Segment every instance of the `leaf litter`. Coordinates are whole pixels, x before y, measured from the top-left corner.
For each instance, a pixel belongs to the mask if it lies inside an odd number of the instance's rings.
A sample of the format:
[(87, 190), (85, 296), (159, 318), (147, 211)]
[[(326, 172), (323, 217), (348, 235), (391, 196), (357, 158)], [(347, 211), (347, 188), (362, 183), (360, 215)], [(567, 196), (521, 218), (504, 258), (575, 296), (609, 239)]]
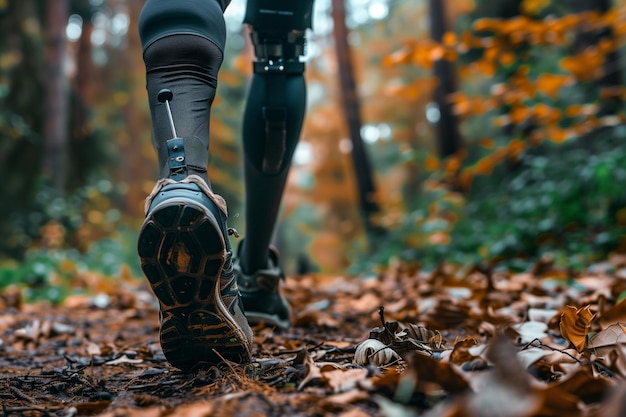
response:
[(254, 361), (247, 365), (229, 363), (184, 374), (167, 363), (158, 344), (158, 306), (142, 281), (105, 286), (107, 294), (71, 296), (61, 305), (23, 303), (19, 289), (9, 288), (0, 293), (0, 416), (9, 416), (257, 416), (363, 416), (524, 417), (547, 416), (615, 417), (626, 415), (624, 379), (626, 375), (626, 264), (624, 256), (615, 256), (577, 276), (541, 262), (526, 274), (484, 267), (463, 268), (444, 265), (426, 272), (413, 265), (396, 264), (375, 277), (362, 279), (316, 274), (288, 278), (284, 291), (294, 310), (294, 326), (286, 332), (260, 326), (255, 328)]

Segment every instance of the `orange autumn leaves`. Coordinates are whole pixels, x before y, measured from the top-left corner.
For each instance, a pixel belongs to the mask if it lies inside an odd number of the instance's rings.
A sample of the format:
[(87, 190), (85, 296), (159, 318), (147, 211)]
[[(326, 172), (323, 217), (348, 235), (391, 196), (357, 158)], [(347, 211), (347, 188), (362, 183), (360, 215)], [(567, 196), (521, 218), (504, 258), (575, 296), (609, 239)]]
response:
[[(445, 162), (429, 155), (424, 162), (426, 170), (433, 171), (443, 168), (447, 176), (456, 175), (455, 182), (463, 189), (469, 188), (475, 175), (490, 175), (497, 165), (508, 159), (515, 161), (523, 151), (544, 141), (550, 141), (559, 144), (571, 138), (579, 137), (604, 126), (613, 126), (626, 120), (622, 115), (598, 116), (599, 101), (611, 99), (626, 100), (626, 87), (597, 88), (598, 96), (593, 102), (572, 102), (570, 88), (577, 85), (592, 82), (605, 75), (608, 54), (613, 53), (618, 47), (617, 42), (610, 38), (604, 38), (575, 54), (543, 64), (547, 70), (537, 73), (538, 67), (529, 60), (529, 50), (550, 55), (571, 47), (572, 41), (580, 31), (600, 31), (608, 27), (617, 39), (626, 32), (625, 8), (612, 9), (607, 13), (589, 12), (567, 15), (560, 17), (533, 18), (552, 2), (545, 0), (524, 0), (521, 5), (522, 15), (509, 19), (482, 18), (474, 22), (472, 29), (457, 33), (447, 32), (439, 43), (432, 40), (406, 40), (404, 47), (384, 60), (385, 65), (413, 65), (432, 70), (434, 62), (441, 60), (456, 62), (459, 76), (472, 84), (476, 80), (495, 80), (488, 95), (478, 95), (474, 89), (449, 95), (448, 100), (459, 120), (479, 116), (496, 128), (506, 128), (518, 137), (506, 144), (498, 143), (488, 137), (476, 140), (483, 150), (478, 160), (468, 161), (464, 153), (450, 157)], [(413, 95), (432, 93), (437, 84), (430, 80), (416, 83), (403, 87)], [(462, 64), (458, 57), (469, 52), (480, 53), (479, 58), (468, 64)], [(505, 78), (495, 76), (506, 73)]]
[(445, 177), (463, 189), (469, 189), (473, 180), (476, 175), (481, 175), (486, 176), (491, 175), (497, 165), (508, 160), (517, 160), (529, 144), (521, 139), (514, 139), (510, 141), (504, 146), (496, 148), (495, 141), (491, 138), (482, 138), (479, 142), (480, 146), (485, 149), (490, 150), (488, 154), (481, 158), (472, 165), (468, 166), (463, 166), (463, 162), (467, 156), (466, 152), (462, 151), (445, 159), (442, 163), (438, 158), (431, 154), (425, 157), (423, 165), (426, 170), (433, 171), (442, 170)]
[[(462, 75), (468, 75), (474, 68), (489, 77), (494, 75), (499, 65), (509, 66), (516, 62), (517, 58), (515, 48), (524, 45), (540, 46), (553, 45), (566, 45), (571, 39), (572, 33), (584, 24), (587, 29), (593, 28), (610, 27), (615, 35), (626, 34), (626, 21), (620, 18), (620, 10), (613, 10), (603, 16), (593, 12), (571, 14), (558, 18), (554, 17), (538, 20), (523, 16), (507, 19), (482, 18), (476, 21), (473, 26), (474, 33), (466, 30), (459, 34), (452, 32), (445, 33), (441, 42), (427, 39), (405, 41), (404, 48), (386, 57), (383, 61), (386, 65), (412, 64), (428, 69), (432, 69), (433, 63), (439, 60), (457, 61), (460, 55), (472, 50), (482, 50), (482, 57), (470, 66), (460, 69)], [(588, 80), (598, 75), (607, 53), (614, 51), (617, 47), (615, 42), (605, 38), (593, 48), (589, 48), (576, 55), (564, 58), (561, 63), (561, 68), (580, 80)]]

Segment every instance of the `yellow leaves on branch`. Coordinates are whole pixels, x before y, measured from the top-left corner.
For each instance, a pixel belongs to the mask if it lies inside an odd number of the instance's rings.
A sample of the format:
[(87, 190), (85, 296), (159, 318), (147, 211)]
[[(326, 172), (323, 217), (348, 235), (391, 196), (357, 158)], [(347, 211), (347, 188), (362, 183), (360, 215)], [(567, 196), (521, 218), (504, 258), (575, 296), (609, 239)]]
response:
[[(619, 9), (614, 9), (603, 15), (593, 11), (576, 14), (569, 14), (559, 18), (533, 19), (524, 15), (508, 19), (481, 18), (472, 25), (474, 30), (482, 35), (477, 37), (468, 30), (458, 34), (451, 32), (445, 33), (440, 43), (430, 39), (407, 41), (402, 49), (384, 58), (383, 62), (387, 65), (405, 65), (412, 64), (431, 70), (434, 62), (443, 59), (451, 61), (457, 60), (459, 55), (467, 52), (471, 49), (484, 49), (482, 58), (475, 63), (475, 67), (487, 76), (493, 75), (499, 65), (508, 66), (516, 62), (516, 56), (512, 49), (521, 44), (542, 45), (564, 45), (572, 38), (572, 34), (583, 24), (587, 31), (609, 26), (617, 37), (626, 34), (626, 19), (620, 18), (626, 11), (626, 7)], [(617, 47), (616, 42), (608, 39), (601, 41), (596, 47), (590, 48), (579, 55), (563, 59), (562, 66), (578, 79), (583, 80), (598, 76), (597, 71), (601, 66), (607, 53), (614, 51)], [(547, 5), (548, 0), (525, 0), (522, 4), (523, 10), (531, 16)]]
[[(513, 107), (505, 122), (499, 124), (507, 124), (511, 122), (518, 124), (533, 116), (538, 122), (552, 124), (558, 122), (562, 116), (561, 111), (540, 103), (534, 108), (529, 108), (522, 103), (526, 100), (532, 99), (537, 93), (541, 93), (552, 98), (556, 99), (560, 90), (565, 86), (575, 82), (570, 75), (548, 74), (541, 74), (534, 82), (527, 78), (523, 66), (511, 79), (510, 84), (493, 84), (492, 89), (492, 96), (488, 98), (480, 97), (470, 97), (462, 93), (457, 92), (449, 96), (448, 100), (452, 103), (455, 114), (459, 116), (481, 115), (490, 110), (499, 107), (503, 104)], [(613, 91), (611, 95), (619, 95)]]
[[(621, 9), (614, 9), (603, 15), (593, 11), (576, 14), (569, 14), (559, 18), (553, 17), (542, 19), (536, 19), (523, 15), (508, 19), (483, 18), (477, 20), (472, 27), (477, 32), (487, 33), (498, 39), (504, 44), (513, 45), (518, 45), (522, 43), (528, 43), (534, 45), (561, 45), (566, 43), (569, 38), (569, 33), (578, 29), (583, 24), (588, 29), (610, 26), (616, 34), (626, 33), (626, 23), (619, 16), (624, 12), (624, 8)], [(544, 7), (547, 0), (526, 0), (521, 4), (529, 16), (534, 14)], [(615, 45), (605, 45), (612, 49)]]
[(479, 160), (474, 166), (470, 168), (472, 175), (490, 175), (495, 167), (507, 159), (516, 159), (525, 150), (527, 146), (526, 142), (518, 139), (514, 139), (509, 142), (506, 147), (499, 148)]
[[(519, 125), (530, 120), (538, 128), (544, 128), (546, 138), (556, 143), (561, 143), (569, 137), (581, 135), (601, 126), (613, 126), (626, 121), (625, 116), (606, 116), (601, 118), (597, 118), (598, 104), (574, 104), (562, 109), (554, 107), (542, 102), (529, 106), (524, 102), (533, 98), (537, 91), (549, 96), (555, 95), (560, 87), (572, 82), (571, 77), (562, 75), (542, 74), (535, 83), (528, 80), (513, 80), (511, 85), (504, 86), (497, 84), (492, 87), (492, 96), (488, 98), (477, 96), (473, 97), (459, 92), (452, 94), (448, 98), (456, 115), (460, 117), (478, 116), (504, 105), (510, 106), (508, 113), (494, 118), (493, 122), (494, 126), (501, 127), (512, 124)], [(626, 99), (626, 87), (606, 91), (607, 96)], [(564, 118), (577, 119), (568, 129), (557, 126)]]

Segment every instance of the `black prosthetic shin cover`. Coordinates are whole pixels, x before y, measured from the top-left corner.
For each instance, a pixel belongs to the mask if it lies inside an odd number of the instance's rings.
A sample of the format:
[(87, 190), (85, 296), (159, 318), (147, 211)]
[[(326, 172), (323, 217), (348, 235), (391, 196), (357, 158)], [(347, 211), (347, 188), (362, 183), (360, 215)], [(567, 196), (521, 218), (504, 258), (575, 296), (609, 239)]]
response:
[(248, 0), (244, 22), (250, 24), (256, 30), (269, 30), (285, 32), (295, 31), (299, 31), (303, 32), (312, 27), (312, 20), (313, 0)]
[(246, 274), (267, 267), (268, 248), (271, 241), (292, 157), (298, 141), (305, 113), (306, 99), (306, 86), (304, 78), (304, 64), (298, 59), (304, 52), (304, 31), (311, 26), (313, 0), (248, 0), (245, 22), (252, 26), (252, 35), (257, 60), (254, 64), (254, 73), (249, 92), (244, 118), (243, 136), (244, 156), (244, 170), (246, 189), (246, 237), (239, 253), (240, 265)]
[[(286, 102), (288, 110), (286, 116), (286, 128), (283, 143), (267, 141), (266, 122), (263, 113), (267, 95), (267, 76), (254, 74), (244, 117), (243, 139), (244, 151), (244, 170), (246, 190), (246, 236), (239, 256), (242, 268), (247, 274), (266, 267), (269, 245), (271, 241), (293, 153), (296, 147), (304, 117), (306, 100), (306, 88), (303, 74), (288, 77), (286, 81)], [(268, 154), (282, 152), (278, 169), (268, 172), (266, 163)], [(267, 149), (268, 146), (284, 146), (284, 149)]]
[(172, 136), (169, 120), (164, 104), (157, 100), (158, 91), (169, 88), (173, 94), (173, 99), (170, 104), (174, 122), (179, 137), (183, 138), (188, 173), (202, 176), (208, 182), (206, 167), (208, 160), (210, 110), (214, 99), (217, 86), (217, 75), (223, 59), (223, 50), (226, 36), (223, 10), (230, 0), (193, 0), (185, 1), (159, 0), (148, 0), (143, 8), (139, 23), (139, 29), (144, 49), (148, 96), (152, 119), (154, 144), (158, 154), (161, 178), (167, 177), (169, 172), (167, 147), (166, 143)]

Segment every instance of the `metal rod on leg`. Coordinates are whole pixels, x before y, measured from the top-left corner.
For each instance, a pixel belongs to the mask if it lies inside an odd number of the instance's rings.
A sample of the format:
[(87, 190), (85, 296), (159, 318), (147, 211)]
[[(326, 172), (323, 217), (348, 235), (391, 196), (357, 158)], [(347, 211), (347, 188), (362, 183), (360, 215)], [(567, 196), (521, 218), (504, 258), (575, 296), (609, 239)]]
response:
[(165, 102), (169, 120), (170, 122), (172, 133), (172, 134), (174, 138), (178, 137), (176, 132), (172, 114), (169, 102), (167, 99), (166, 102)]
[(174, 138), (178, 138), (176, 131), (170, 106), (170, 102), (173, 98), (173, 93), (168, 89), (164, 89), (158, 92), (157, 98), (160, 102), (165, 104), (168, 116), (173, 137)]

